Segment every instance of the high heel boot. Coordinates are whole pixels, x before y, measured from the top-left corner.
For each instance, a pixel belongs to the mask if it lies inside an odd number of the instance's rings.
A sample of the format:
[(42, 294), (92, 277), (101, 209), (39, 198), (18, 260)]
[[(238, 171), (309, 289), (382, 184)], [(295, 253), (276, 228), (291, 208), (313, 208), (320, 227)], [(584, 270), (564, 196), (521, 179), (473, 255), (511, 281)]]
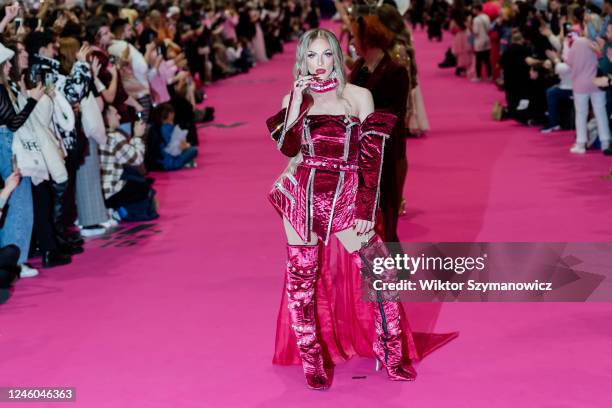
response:
[[(380, 365), (384, 366), (390, 379), (394, 381), (412, 381), (416, 379), (416, 372), (412, 366), (402, 367), (402, 350), (399, 299), (397, 292), (383, 291), (373, 292), (373, 289), (368, 289), (371, 296), (373, 312), (375, 320), (376, 338), (373, 345), (373, 350), (377, 360), (376, 366), (378, 371)], [(358, 251), (362, 272), (367, 275), (365, 281), (369, 282), (374, 279), (380, 279), (386, 282), (397, 281), (397, 271), (394, 267), (392, 270), (387, 269), (381, 274), (374, 274), (373, 264), (375, 258), (385, 258), (390, 256), (389, 251), (378, 235), (374, 235), (367, 244)]]
[(83, 252), (82, 246), (84, 241), (80, 238), (71, 237), (64, 223), (65, 207), (65, 201), (66, 191), (68, 187), (68, 182), (59, 183), (53, 182), (51, 183), (53, 194), (52, 221), (55, 234), (56, 240), (62, 252), (73, 255)]
[(324, 368), (321, 346), (317, 338), (315, 315), (315, 290), (318, 267), (318, 246), (307, 246), (287, 245), (288, 255), (286, 282), (286, 288), (288, 299), (288, 305), (293, 330), (297, 339), (297, 343), (308, 387), (312, 389), (321, 390), (329, 387), (329, 381)]

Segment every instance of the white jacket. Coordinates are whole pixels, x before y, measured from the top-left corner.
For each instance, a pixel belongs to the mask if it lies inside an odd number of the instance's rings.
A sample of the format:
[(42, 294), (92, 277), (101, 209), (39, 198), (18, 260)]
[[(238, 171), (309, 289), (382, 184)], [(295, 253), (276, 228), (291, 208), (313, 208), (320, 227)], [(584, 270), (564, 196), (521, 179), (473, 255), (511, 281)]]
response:
[[(33, 176), (32, 182), (36, 185), (44, 180), (53, 179), (55, 182), (60, 183), (67, 181), (68, 177), (64, 161), (64, 155), (61, 143), (55, 136), (51, 129), (54, 110), (54, 106), (53, 102), (47, 95), (43, 95), (36, 105), (26, 121), (14, 134), (13, 148), (17, 147), (18, 167), (21, 153), (21, 158), (24, 168), (36, 168), (36, 171), (32, 170), (30, 176)], [(42, 171), (42, 167), (35, 162), (35, 156), (24, 153), (23, 143), (31, 143), (32, 141), (36, 142), (38, 146), (37, 150), (42, 154), (46, 168), (46, 176)], [(24, 107), (27, 101), (22, 95), (18, 96), (18, 104), (20, 108)]]

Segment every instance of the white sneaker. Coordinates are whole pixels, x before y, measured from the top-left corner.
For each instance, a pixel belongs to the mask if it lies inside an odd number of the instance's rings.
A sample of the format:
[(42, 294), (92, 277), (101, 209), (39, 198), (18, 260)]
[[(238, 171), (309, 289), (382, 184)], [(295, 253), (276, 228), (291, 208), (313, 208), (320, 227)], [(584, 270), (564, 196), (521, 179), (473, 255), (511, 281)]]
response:
[(21, 270), (20, 273), (20, 278), (28, 278), (37, 276), (39, 273), (37, 269), (32, 268), (25, 264), (21, 264), (23, 265), (20, 265)]
[(571, 147), (570, 151), (571, 153), (578, 154), (585, 154), (586, 152), (585, 146), (583, 145), (575, 144)]
[(558, 125), (554, 125), (556, 126), (548, 126), (540, 130), (540, 133), (548, 133), (555, 132), (561, 130), (561, 127)]
[(518, 106), (516, 108), (517, 112), (518, 111), (526, 110), (529, 106), (530, 101), (527, 99), (521, 99), (519, 102)]
[(106, 232), (106, 228), (100, 225), (96, 225), (98, 226), (86, 227), (81, 228), (80, 232), (81, 236), (86, 237), (90, 237), (102, 235)]
[(106, 221), (100, 224), (102, 226), (107, 229), (109, 229), (119, 225), (119, 222), (115, 219), (111, 217)]

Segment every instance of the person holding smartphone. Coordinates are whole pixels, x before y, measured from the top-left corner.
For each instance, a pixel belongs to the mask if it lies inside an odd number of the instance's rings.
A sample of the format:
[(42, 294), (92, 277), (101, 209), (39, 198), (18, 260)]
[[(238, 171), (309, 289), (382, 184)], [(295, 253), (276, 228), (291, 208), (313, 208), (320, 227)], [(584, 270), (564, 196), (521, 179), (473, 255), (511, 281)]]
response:
[(33, 211), (32, 190), (29, 178), (19, 182), (20, 178), (17, 171), (12, 148), (14, 134), (26, 121), (44, 92), (44, 87), (40, 84), (30, 92), (27, 102), (20, 112), (16, 112), (13, 103), (16, 97), (9, 77), (12, 66), (11, 60), (15, 52), (0, 43), (0, 174), (9, 188), (8, 192), (13, 192), (11, 199), (6, 203), (9, 195), (5, 193), (4, 201), (8, 206), (4, 219), (4, 223), (0, 231), (0, 248), (12, 244), (17, 246), (21, 253), (19, 260), (23, 277), (35, 276), (39, 273), (25, 265), (29, 251), (33, 222)]
[[(131, 205), (152, 201), (154, 193), (149, 183), (131, 178), (125, 177), (126, 166), (139, 166), (144, 162), (145, 146), (143, 139), (146, 127), (145, 123), (141, 121), (136, 122), (134, 129), (134, 135), (130, 138), (120, 127), (121, 116), (113, 105), (106, 105), (103, 115), (107, 129), (107, 141), (99, 147), (102, 179), (102, 187), (106, 206), (118, 212), (122, 219), (126, 218), (120, 214)], [(155, 210), (144, 215), (140, 220), (158, 218)]]
[[(74, 107), (83, 100), (90, 90), (89, 86), (92, 79), (91, 69), (86, 59), (90, 50), (88, 46), (83, 46), (76, 52), (76, 59), (69, 72), (63, 70), (59, 60), (59, 43), (52, 32), (45, 30), (31, 32), (25, 39), (26, 48), (30, 57), (29, 76), (31, 81), (40, 82), (48, 86), (53, 86), (53, 93), (48, 93), (56, 106), (70, 105)], [(65, 166), (68, 172), (68, 180), (62, 183), (52, 182), (53, 200), (52, 218), (56, 238), (63, 251), (72, 255), (82, 253), (84, 241), (79, 233), (71, 230), (74, 221), (70, 215), (69, 209), (76, 207), (75, 188), (77, 170), (83, 158), (83, 145), (79, 141), (74, 121), (66, 120), (60, 120), (64, 116), (74, 116), (73, 110), (69, 107), (60, 115), (54, 115), (54, 124), (53, 129), (57, 138), (61, 140), (66, 152)]]
[[(51, 180), (45, 180), (35, 185), (31, 182), (30, 177), (22, 177), (21, 185), (32, 184), (31, 190), (33, 209), (33, 231), (32, 236), (37, 239), (32, 246), (37, 245), (42, 255), (42, 267), (47, 268), (63, 265), (71, 262), (70, 255), (61, 251), (54, 232), (52, 215), (53, 203), (53, 193)], [(28, 97), (28, 92), (25, 80), (25, 76), (29, 68), (29, 56), (23, 43), (17, 42), (8, 44), (15, 54), (11, 62), (13, 66), (11, 70), (11, 90), (16, 101), (16, 110), (23, 109)], [(48, 157), (44, 164), (51, 179), (51, 174), (59, 174), (65, 167), (63, 159), (58, 156), (54, 157)], [(22, 141), (23, 132), (31, 131), (41, 124), (40, 110), (36, 109), (28, 118), (25, 123), (27, 129), (20, 129), (20, 134), (14, 134)], [(44, 131), (39, 135), (32, 135), (34, 140), (54, 135), (49, 135), (50, 128), (46, 128), (47, 136), (43, 135)], [(51, 102), (48, 98), (41, 110), (45, 111)], [(28, 229), (26, 221), (22, 220), (18, 225)], [(13, 169), (18, 167), (14, 164)]]

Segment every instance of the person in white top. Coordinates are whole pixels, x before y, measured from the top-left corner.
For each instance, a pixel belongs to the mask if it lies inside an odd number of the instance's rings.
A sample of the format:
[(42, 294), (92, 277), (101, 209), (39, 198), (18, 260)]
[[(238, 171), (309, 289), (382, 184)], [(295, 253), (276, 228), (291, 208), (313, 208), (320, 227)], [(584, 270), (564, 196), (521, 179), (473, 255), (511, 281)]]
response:
[(127, 93), (131, 96), (139, 103), (142, 108), (142, 119), (147, 123), (152, 106), (152, 101), (148, 76), (149, 67), (143, 54), (129, 42), (133, 39), (134, 33), (131, 25), (127, 19), (117, 19), (112, 23), (111, 28), (114, 38), (107, 51), (119, 61), (123, 62), (121, 65), (121, 78), (123, 86)]
[(475, 81), (480, 81), (482, 74), (482, 65), (484, 64), (487, 74), (488, 79), (491, 79), (492, 71), (490, 59), (490, 43), (489, 32), (491, 27), (491, 23), (489, 17), (483, 13), (483, 8), (481, 4), (475, 4), (472, 8), (472, 13), (473, 17), (472, 24), (472, 32), (474, 39), (474, 49), (476, 57), (476, 76)]

